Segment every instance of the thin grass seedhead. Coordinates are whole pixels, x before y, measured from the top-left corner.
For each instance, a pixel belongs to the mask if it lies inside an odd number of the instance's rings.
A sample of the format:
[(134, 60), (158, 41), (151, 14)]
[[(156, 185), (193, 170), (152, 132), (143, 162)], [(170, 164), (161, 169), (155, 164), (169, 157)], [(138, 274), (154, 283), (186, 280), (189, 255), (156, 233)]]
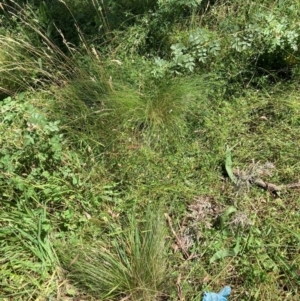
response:
[[(2, 5), (2, 7), (15, 26), (20, 27), (21, 31), (13, 31), (10, 34), (0, 35), (0, 60), (1, 58), (0, 73), (1, 77), (0, 84), (0, 90), (8, 94), (12, 94), (18, 91), (22, 91), (39, 88), (40, 89), (50, 85), (60, 86), (64, 85), (71, 79), (82, 73), (75, 59), (79, 52), (74, 45), (67, 41), (61, 29), (54, 24), (53, 25), (57, 33), (61, 37), (62, 43), (66, 51), (56, 44), (49, 36), (41, 24), (38, 22), (36, 14), (32, 7), (28, 3), (23, 7), (14, 1), (10, 1)], [(92, 49), (88, 47), (83, 35), (78, 26), (78, 31), (74, 34), (78, 35), (89, 55), (92, 55)], [(67, 9), (73, 16), (71, 11), (65, 3)]]

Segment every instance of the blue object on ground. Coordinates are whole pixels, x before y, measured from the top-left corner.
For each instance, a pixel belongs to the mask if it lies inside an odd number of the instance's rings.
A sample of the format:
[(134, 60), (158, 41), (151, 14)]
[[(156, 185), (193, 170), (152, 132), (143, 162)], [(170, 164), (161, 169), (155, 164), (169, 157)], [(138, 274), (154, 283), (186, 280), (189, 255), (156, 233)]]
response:
[(202, 301), (227, 301), (227, 297), (230, 295), (231, 291), (231, 290), (230, 286), (225, 286), (225, 287), (218, 292), (219, 293), (211, 292), (205, 292), (203, 297)]

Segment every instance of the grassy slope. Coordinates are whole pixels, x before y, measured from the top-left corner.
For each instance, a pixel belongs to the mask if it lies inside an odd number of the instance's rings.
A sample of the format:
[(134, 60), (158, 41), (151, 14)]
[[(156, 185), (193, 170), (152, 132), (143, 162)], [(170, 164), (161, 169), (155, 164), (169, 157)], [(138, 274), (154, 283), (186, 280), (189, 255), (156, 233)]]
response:
[[(279, 185), (298, 182), (300, 171), (299, 158), (300, 106), (297, 80), (265, 86), (261, 89), (246, 89), (242, 95), (228, 98), (226, 81), (215, 81), (215, 74), (188, 76), (158, 82), (147, 77), (151, 64), (141, 58), (125, 61), (120, 67), (109, 58), (100, 64), (90, 48), (84, 59), (78, 62), (73, 58), (68, 62), (58, 51), (54, 57), (44, 58), (43, 72), (36, 77), (34, 63), (28, 58), (29, 73), (17, 70), (2, 81), (1, 85), (13, 90), (36, 84), (32, 79), (45, 78), (54, 84), (45, 86), (40, 93), (32, 89), (25, 94), (21, 93), (1, 105), (1, 187), (3, 198), (1, 203), (0, 260), (2, 266), (0, 274), (0, 295), (3, 300), (72, 300), (77, 297), (98, 300), (127, 297), (133, 300), (199, 300), (204, 290), (218, 291), (223, 285), (231, 285), (233, 292), (229, 300), (297, 300), (299, 292), (299, 190), (288, 190), (275, 194), (242, 181), (236, 187), (227, 176), (224, 166), (227, 145), (231, 148), (233, 167), (244, 171), (249, 176), (256, 174), (268, 182)], [(12, 49), (24, 60), (21, 42), (9, 44), (4, 38), (0, 54), (2, 66), (6, 66)], [(57, 59), (64, 61), (66, 70), (75, 70), (72, 78), (58, 74), (58, 81), (50, 78)], [(271, 175), (263, 165), (268, 162), (275, 165)], [(156, 217), (145, 213), (146, 208), (158, 213)], [(26, 52), (32, 48), (26, 44)]]

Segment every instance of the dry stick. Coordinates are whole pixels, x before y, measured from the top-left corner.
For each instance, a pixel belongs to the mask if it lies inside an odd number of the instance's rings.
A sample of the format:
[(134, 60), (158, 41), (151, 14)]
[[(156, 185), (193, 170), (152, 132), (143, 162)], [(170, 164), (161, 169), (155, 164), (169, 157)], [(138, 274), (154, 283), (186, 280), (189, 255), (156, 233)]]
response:
[(166, 218), (168, 222), (169, 226), (171, 230), (171, 231), (176, 239), (178, 245), (181, 249), (186, 260), (187, 259), (190, 257), (188, 253), (186, 251), (184, 245), (183, 245), (181, 240), (176, 233), (172, 226), (172, 221), (170, 216), (166, 213), (164, 215)]
[(185, 261), (188, 261), (199, 257), (199, 255), (193, 253), (189, 255), (186, 251), (186, 249), (184, 245), (183, 245), (181, 240), (176, 233), (172, 226), (172, 221), (170, 217), (166, 212), (165, 214), (165, 216), (168, 221), (169, 226), (171, 230), (177, 241), (177, 243), (179, 247), (182, 251), (184, 256)]
[(270, 192), (276, 193), (287, 189), (293, 189), (300, 188), (300, 182), (283, 185), (276, 185), (265, 181), (260, 178), (253, 178), (250, 176), (246, 176), (248, 175), (244, 172), (239, 170), (234, 170), (234, 172), (233, 172), (236, 177), (241, 179), (247, 183), (250, 184), (254, 184)]
[(300, 183), (293, 183), (284, 185), (280, 185), (280, 186), (270, 183), (266, 182), (259, 178), (255, 179), (254, 178), (253, 184), (254, 184), (271, 192), (279, 192), (286, 189), (291, 189), (300, 188)]
[(177, 290), (178, 297), (180, 301), (183, 301), (184, 299), (182, 292), (181, 285), (181, 273), (179, 273), (178, 277), (176, 282)]
[(126, 296), (119, 301), (125, 301), (131, 298), (132, 295), (131, 294), (127, 296)]

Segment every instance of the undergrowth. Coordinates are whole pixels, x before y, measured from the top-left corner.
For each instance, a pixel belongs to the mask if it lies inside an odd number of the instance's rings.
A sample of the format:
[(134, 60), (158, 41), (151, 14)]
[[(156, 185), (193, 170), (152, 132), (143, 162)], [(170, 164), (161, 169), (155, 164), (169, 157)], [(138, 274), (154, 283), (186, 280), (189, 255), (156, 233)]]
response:
[(298, 300), (300, 279), (299, 270), (299, 176), (300, 171), (299, 142), (300, 119), (299, 90), (299, 5), (297, 1), (203, 1), (160, 0), (156, 1), (81, 1), (70, 0), (51, 3), (47, 1), (0, 1), (0, 145), (0, 185), (1, 189), (0, 218), (0, 298), (4, 300), (201, 300), (204, 291), (218, 291), (227, 284), (232, 288), (231, 300)]

